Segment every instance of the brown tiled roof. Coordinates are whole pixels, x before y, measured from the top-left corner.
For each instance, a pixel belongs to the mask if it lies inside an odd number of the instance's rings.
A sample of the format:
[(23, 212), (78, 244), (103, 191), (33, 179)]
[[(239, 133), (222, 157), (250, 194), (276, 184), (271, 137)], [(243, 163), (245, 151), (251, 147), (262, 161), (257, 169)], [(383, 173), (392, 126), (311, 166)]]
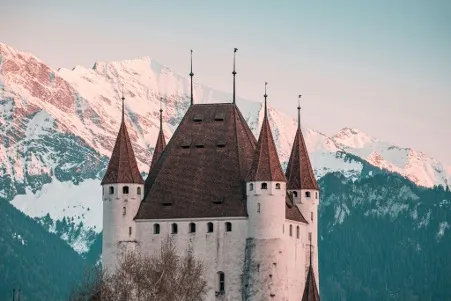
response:
[(256, 150), (253, 159), (251, 169), (247, 177), (247, 181), (286, 181), (279, 159), (267, 115), (266, 108), (265, 109), (265, 113)]
[(160, 129), (158, 136), (156, 145), (154, 151), (151, 164), (150, 167), (150, 169), (152, 169), (160, 157), (164, 150), (166, 146), (166, 142), (162, 129)]
[(313, 269), (311, 263), (310, 264), (307, 277), (303, 294), (302, 299), (302, 301), (319, 301), (320, 299), (316, 282)]
[(144, 182), (138, 168), (128, 133), (124, 120), (122, 121), (112, 154), (104, 177), (100, 185), (118, 183), (133, 183), (144, 184)]
[(299, 209), (294, 203), (292, 194), (288, 193), (287, 192), (286, 201), (286, 219), (307, 224), (309, 224), (308, 223), (302, 214)]
[(300, 128), (298, 128), (293, 145), (289, 161), (286, 169), (287, 189), (312, 189), (319, 190), (318, 185), (314, 176), (313, 170), (310, 161), (308, 153), (302, 132)]
[(163, 218), (246, 216), (246, 206), (245, 177), (250, 169), (252, 157), (256, 146), (256, 140), (240, 112), (235, 104), (195, 104), (189, 108), (158, 161), (154, 165), (146, 181), (145, 188), (145, 195), (135, 219), (156, 219)]

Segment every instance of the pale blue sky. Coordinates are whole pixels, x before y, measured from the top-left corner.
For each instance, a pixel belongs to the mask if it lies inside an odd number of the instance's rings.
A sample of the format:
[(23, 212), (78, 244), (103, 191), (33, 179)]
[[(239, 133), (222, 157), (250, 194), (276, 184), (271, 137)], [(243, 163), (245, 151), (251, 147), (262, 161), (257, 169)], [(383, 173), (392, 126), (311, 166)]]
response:
[(189, 48), (195, 49), (195, 80), (220, 90), (231, 91), (231, 70), (233, 47), (239, 48), (237, 59), (237, 92), (240, 96), (261, 101), (264, 81), (268, 81), (269, 102), (285, 112), (294, 115), (298, 93), (305, 95), (303, 119), (308, 125), (330, 135), (345, 126), (359, 128), (369, 134), (399, 145), (413, 147), (435, 157), (447, 164), (451, 164), (451, 1), (384, 0), (288, 1), (233, 1), (160, 0), (156, 1), (10, 1), (0, 0), (0, 41), (34, 54), (55, 68), (62, 67), (70, 68), (76, 65), (92, 66), (96, 60), (110, 60), (129, 59), (147, 55), (183, 74), (189, 73)]

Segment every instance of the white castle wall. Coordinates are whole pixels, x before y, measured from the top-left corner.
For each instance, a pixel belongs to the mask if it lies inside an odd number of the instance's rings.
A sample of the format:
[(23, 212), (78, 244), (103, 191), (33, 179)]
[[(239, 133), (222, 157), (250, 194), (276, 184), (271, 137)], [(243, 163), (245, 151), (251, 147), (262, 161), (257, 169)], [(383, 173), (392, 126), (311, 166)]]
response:
[[(124, 248), (133, 248), (136, 241), (136, 233), (135, 224), (133, 220), (139, 207), (144, 189), (143, 185), (139, 184), (107, 184), (102, 187), (103, 211), (103, 232), (102, 255), (102, 266), (113, 271), (117, 264), (117, 259), (120, 255), (120, 251)], [(124, 195), (123, 191), (124, 186), (128, 187), (129, 193)], [(138, 189), (140, 189), (141, 194), (138, 194)], [(112, 187), (114, 192), (110, 193)]]
[[(206, 301), (215, 300), (232, 301), (241, 300), (241, 287), (247, 232), (247, 220), (245, 217), (229, 218), (223, 219), (219, 218), (213, 219), (204, 218), (198, 219), (156, 220), (136, 220), (136, 227), (137, 235), (139, 242), (139, 247), (142, 252), (148, 252), (155, 253), (160, 251), (162, 241), (170, 236), (180, 252), (185, 252), (191, 249), (195, 257), (203, 261), (204, 265), (207, 269), (205, 273), (209, 289)], [(216, 296), (216, 292), (218, 292), (218, 272), (224, 272), (225, 276), (225, 294)], [(196, 223), (196, 233), (190, 233), (189, 229), (189, 223)], [(213, 233), (207, 233), (207, 225), (209, 222), (213, 223)], [(154, 224), (160, 224), (160, 234), (154, 234)], [(177, 223), (178, 233), (172, 235), (172, 224)], [(230, 222), (232, 225), (232, 232), (226, 232), (226, 222)]]

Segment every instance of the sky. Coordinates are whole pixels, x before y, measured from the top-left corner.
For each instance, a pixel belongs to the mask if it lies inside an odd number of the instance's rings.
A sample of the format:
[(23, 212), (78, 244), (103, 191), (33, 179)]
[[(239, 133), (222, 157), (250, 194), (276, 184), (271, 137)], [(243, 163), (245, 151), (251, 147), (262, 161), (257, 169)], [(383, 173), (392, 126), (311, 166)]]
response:
[(451, 167), (451, 1), (386, 0), (368, 1), (347, 0), (337, 1), (270, 0), (222, 1), (193, 0), (75, 1), (16, 1), (0, 0), (0, 41), (20, 50), (32, 53), (54, 68), (71, 68), (76, 65), (91, 66), (97, 61), (120, 60), (148, 56), (166, 65), (176, 72), (187, 76), (189, 72), (189, 50), (193, 48), (195, 81), (223, 91), (232, 91), (232, 76), (233, 48), (237, 47), (237, 94), (246, 99), (262, 101), (264, 92), (264, 81), (268, 82), (268, 101), (283, 112), (295, 116), (298, 94), (302, 94), (303, 120), (310, 127), (331, 136), (344, 127), (358, 128), (370, 135), (403, 147), (410, 147), (424, 152)]

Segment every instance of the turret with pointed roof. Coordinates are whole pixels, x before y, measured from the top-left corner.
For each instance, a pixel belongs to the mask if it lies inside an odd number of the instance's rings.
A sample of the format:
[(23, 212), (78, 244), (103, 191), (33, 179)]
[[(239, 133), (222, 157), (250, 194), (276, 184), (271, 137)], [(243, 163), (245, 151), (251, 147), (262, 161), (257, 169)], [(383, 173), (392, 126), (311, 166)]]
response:
[(122, 118), (120, 127), (112, 154), (104, 177), (100, 185), (120, 183), (130, 183), (143, 184), (144, 181), (139, 171), (130, 139), (124, 119), (124, 97), (122, 97)]
[(250, 171), (247, 177), (247, 181), (286, 181), (278, 156), (267, 114), (267, 100), (266, 87), (267, 83), (265, 83), (265, 92), (264, 96), (265, 100), (264, 105), (264, 117), (256, 149)]
[(302, 301), (320, 301), (320, 299), (316, 282), (313, 268), (312, 263), (312, 256), (311, 243), (310, 245), (310, 260), (308, 272), (304, 288), (303, 296), (302, 297)]
[(161, 106), (162, 100), (161, 98), (160, 103), (160, 128), (159, 133), (157, 139), (157, 143), (156, 143), (153, 155), (150, 167), (150, 171), (153, 168), (163, 152), (166, 146), (166, 142), (163, 131), (162, 114), (163, 111)]
[[(304, 138), (302, 132), (301, 128), (300, 115), (300, 104), (298, 107), (298, 128), (295, 137), (291, 153), (286, 171), (287, 189), (300, 190), (308, 189), (311, 190), (319, 190), (313, 171)], [(299, 94), (299, 99), (301, 96)]]

